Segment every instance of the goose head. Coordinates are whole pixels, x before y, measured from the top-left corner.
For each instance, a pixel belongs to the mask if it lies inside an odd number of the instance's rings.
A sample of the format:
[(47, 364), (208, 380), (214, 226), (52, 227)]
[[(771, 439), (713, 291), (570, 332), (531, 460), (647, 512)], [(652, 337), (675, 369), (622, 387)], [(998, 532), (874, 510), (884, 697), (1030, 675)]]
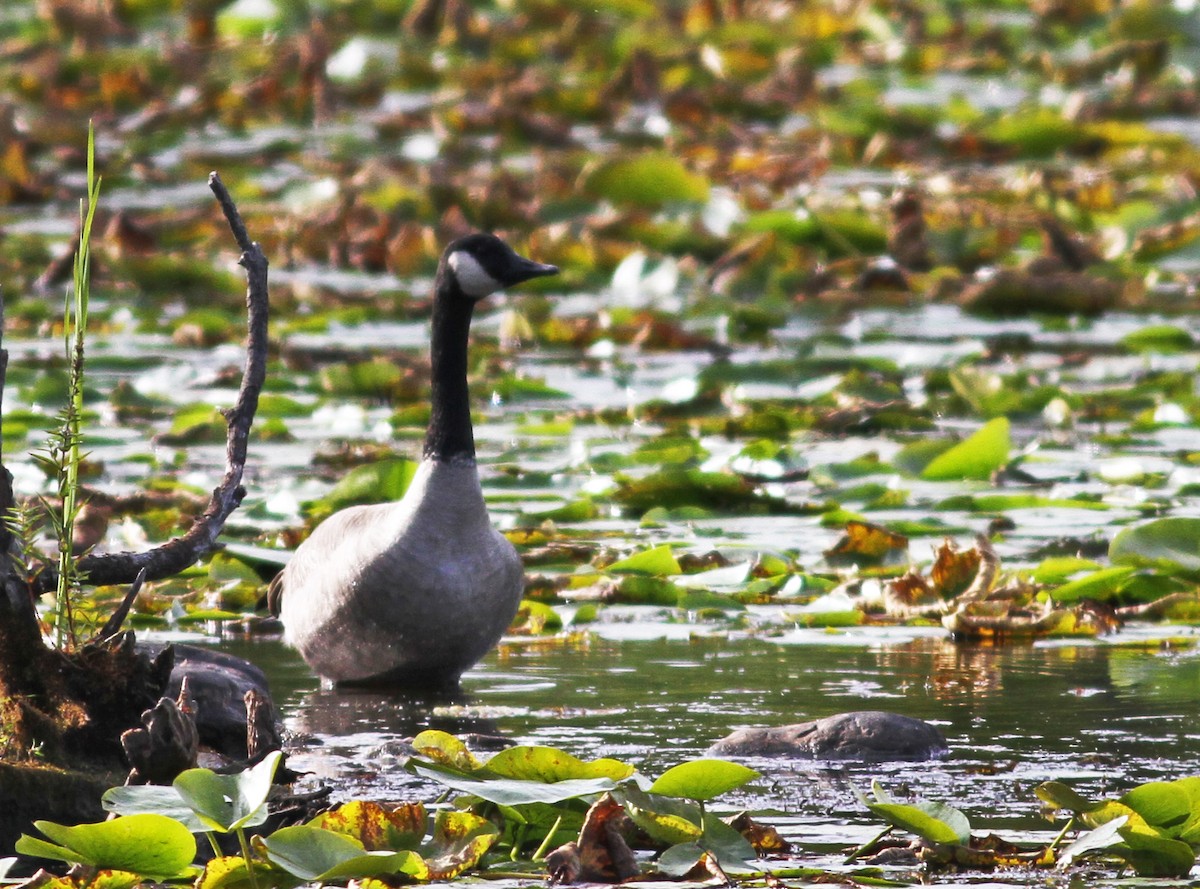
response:
[(476, 233), (454, 240), (444, 251), (437, 275), (438, 289), (447, 288), (473, 302), (480, 300), (495, 292), (537, 277), (557, 274), (559, 268), (522, 257), (497, 236), (484, 233)]

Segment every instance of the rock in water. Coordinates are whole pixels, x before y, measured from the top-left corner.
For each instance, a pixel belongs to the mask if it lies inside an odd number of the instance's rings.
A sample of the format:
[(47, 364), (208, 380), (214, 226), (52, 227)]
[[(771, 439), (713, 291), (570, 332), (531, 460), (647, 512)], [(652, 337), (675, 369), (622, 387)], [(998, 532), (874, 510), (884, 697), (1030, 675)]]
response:
[(921, 720), (885, 711), (853, 711), (803, 723), (777, 727), (740, 729), (714, 744), (708, 751), (711, 755), (759, 756), (781, 756), (814, 759), (872, 762), (891, 761), (920, 761), (944, 756), (949, 750), (946, 740), (937, 728)]

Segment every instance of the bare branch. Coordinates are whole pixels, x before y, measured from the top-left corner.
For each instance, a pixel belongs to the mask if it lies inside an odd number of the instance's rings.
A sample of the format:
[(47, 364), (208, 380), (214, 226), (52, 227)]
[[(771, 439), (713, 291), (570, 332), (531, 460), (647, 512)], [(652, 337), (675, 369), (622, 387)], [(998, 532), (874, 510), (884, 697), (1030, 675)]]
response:
[[(185, 534), (146, 552), (135, 553), (127, 552), (90, 555), (81, 560), (80, 567), (91, 585), (130, 584), (144, 570), (146, 580), (156, 580), (177, 574), (214, 549), (228, 516), (240, 505), (245, 493), (242, 483), (249, 434), (266, 374), (268, 336), (268, 262), (258, 244), (250, 241), (239, 213), (219, 176), (214, 171), (209, 178), (209, 184), (225, 215), (231, 230), (242, 252), (239, 262), (246, 270), (248, 282), (247, 295), (248, 329), (246, 364), (238, 396), (233, 408), (224, 412), (227, 424), (226, 471), (220, 484), (212, 493), (205, 511)], [(57, 580), (51, 565), (37, 577), (42, 589), (52, 588)]]

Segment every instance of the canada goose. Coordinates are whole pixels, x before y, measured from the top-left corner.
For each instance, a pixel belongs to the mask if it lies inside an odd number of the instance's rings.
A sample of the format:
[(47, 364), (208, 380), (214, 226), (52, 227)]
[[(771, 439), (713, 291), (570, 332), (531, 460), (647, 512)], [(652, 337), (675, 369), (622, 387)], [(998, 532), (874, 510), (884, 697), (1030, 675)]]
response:
[(523, 589), (523, 569), (514, 547), (490, 524), (477, 471), (467, 380), (468, 331), (475, 303), (496, 291), (536, 277), (557, 274), (558, 268), (522, 258), (496, 236), (476, 233), (454, 241), (444, 250), (435, 279), (431, 340), (432, 383), (430, 416), (421, 463), (404, 497), (398, 502), (345, 508), (326, 519), (298, 549), (269, 587), (268, 606), (285, 624), (285, 636), (315, 672), (335, 682), (432, 686), (451, 685), (498, 641), (516, 613)]

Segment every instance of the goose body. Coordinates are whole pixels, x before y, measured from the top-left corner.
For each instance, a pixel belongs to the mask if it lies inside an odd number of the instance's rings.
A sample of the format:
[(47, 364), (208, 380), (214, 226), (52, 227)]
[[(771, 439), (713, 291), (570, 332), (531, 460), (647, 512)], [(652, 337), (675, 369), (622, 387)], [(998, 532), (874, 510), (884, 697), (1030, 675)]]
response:
[(398, 502), (352, 507), (335, 513), (318, 526), (272, 583), (268, 596), (271, 611), (283, 619), (286, 637), (315, 672), (337, 683), (452, 684), (496, 643), (514, 617), (523, 592), (524, 570), (514, 547), (490, 524), (477, 471), (467, 389), (467, 338), (474, 302), (497, 290), (558, 269), (522, 258), (494, 236), (478, 234), (454, 241), (444, 252), (436, 277), (431, 345), (432, 371), (431, 414), (421, 463), (404, 497)]

